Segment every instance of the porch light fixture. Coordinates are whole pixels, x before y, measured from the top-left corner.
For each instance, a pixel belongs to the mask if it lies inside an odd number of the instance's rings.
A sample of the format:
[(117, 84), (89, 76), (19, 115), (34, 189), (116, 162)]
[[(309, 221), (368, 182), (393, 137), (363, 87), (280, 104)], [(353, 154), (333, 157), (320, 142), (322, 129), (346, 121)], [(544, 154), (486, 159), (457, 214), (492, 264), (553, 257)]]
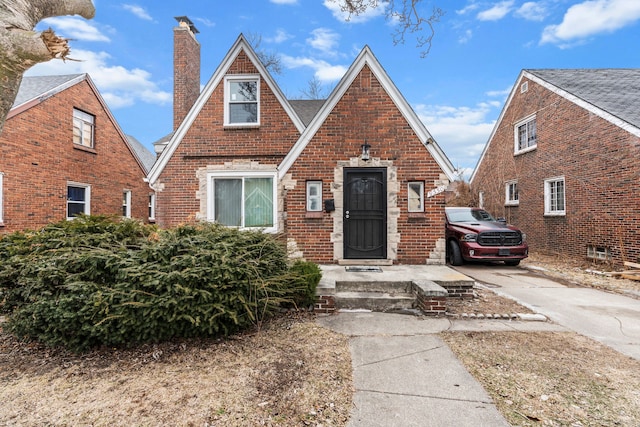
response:
[(362, 152), (361, 159), (364, 161), (368, 161), (370, 158), (370, 150), (371, 146), (365, 141), (365, 142), (362, 146), (361, 144)]

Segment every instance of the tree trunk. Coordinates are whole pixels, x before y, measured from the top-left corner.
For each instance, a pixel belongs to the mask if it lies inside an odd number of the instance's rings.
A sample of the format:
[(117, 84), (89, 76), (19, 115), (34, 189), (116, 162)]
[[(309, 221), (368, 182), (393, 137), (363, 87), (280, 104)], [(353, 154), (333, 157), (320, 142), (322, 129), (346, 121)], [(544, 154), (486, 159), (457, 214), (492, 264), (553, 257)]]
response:
[(43, 37), (43, 33), (33, 31), (37, 23), (46, 18), (55, 16), (72, 15), (76, 14), (88, 19), (93, 18), (95, 10), (91, 0), (3, 0), (0, 4), (0, 134), (4, 125), (5, 119), (13, 104), (22, 79), (23, 73), (33, 65), (56, 58), (64, 59), (68, 51), (67, 40), (56, 37), (50, 30), (46, 32), (47, 37)]

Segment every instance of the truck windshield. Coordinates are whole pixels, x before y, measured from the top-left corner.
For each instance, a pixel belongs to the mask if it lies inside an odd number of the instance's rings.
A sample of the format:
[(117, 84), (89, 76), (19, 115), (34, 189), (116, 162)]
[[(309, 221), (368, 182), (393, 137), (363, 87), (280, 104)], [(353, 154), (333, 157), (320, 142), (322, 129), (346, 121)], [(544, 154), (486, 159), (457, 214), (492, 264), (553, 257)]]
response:
[(456, 210), (447, 213), (450, 222), (466, 222), (489, 221), (496, 221), (487, 211), (481, 210)]

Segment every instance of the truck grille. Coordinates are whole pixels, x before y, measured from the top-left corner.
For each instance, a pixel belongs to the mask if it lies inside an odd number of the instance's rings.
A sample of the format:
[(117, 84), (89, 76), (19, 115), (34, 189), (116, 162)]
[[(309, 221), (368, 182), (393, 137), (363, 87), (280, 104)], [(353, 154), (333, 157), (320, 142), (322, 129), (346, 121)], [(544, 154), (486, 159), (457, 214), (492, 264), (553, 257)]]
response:
[(522, 238), (520, 233), (513, 231), (505, 231), (503, 232), (488, 232), (480, 233), (477, 239), (478, 244), (482, 246), (517, 246), (522, 244)]

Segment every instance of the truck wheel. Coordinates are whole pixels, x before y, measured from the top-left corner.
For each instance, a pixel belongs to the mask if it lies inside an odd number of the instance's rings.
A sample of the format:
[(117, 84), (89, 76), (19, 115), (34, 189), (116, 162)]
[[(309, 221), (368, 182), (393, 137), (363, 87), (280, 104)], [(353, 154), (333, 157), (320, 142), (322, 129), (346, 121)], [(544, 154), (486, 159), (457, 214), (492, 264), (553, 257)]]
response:
[(460, 249), (458, 245), (454, 240), (450, 240), (448, 244), (449, 248), (449, 261), (451, 265), (455, 266), (459, 266), (463, 264), (463, 261)]

